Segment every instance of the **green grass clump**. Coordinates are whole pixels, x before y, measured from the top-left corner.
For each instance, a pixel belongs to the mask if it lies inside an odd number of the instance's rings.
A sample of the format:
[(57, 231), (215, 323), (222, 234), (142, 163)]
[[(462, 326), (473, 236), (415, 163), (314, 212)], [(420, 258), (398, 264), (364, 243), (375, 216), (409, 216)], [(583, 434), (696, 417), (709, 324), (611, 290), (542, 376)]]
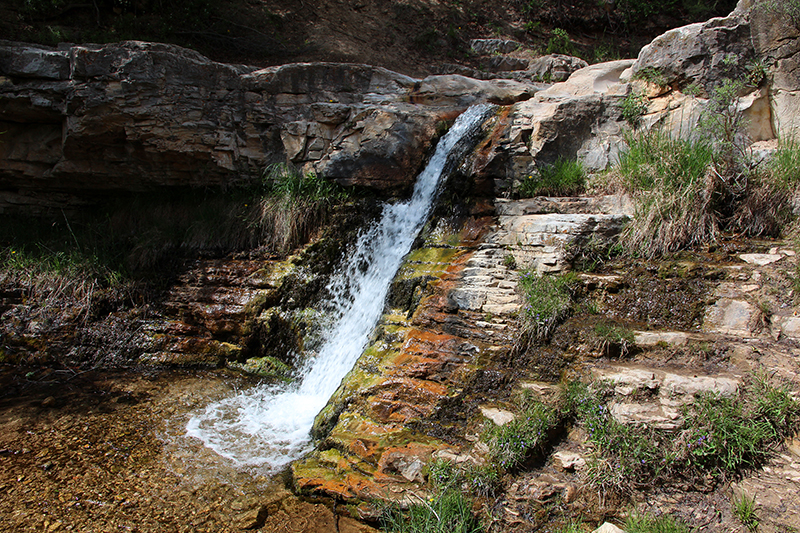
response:
[(472, 503), (457, 489), (451, 487), (439, 492), (427, 500), (420, 499), (419, 503), (411, 506), (404, 512), (397, 508), (389, 508), (383, 514), (381, 522), (382, 528), (386, 531), (398, 533), (479, 533), (483, 531), (481, 524), (472, 513)]
[(645, 482), (649, 486), (687, 478), (703, 483), (732, 477), (745, 468), (751, 468), (761, 464), (784, 438), (796, 430), (800, 421), (800, 404), (790, 396), (788, 387), (773, 387), (762, 375), (750, 379), (737, 396), (727, 397), (711, 394), (701, 394), (683, 409), (684, 426), (675, 430), (661, 430), (639, 425), (619, 423), (612, 415), (608, 406), (613, 397), (613, 388), (600, 382), (589, 385), (573, 382), (564, 392), (564, 407), (585, 429), (597, 452), (589, 465), (589, 477), (594, 484), (603, 490), (625, 492)]
[(597, 339), (600, 351), (605, 352), (613, 345), (619, 348), (620, 355), (624, 355), (628, 353), (630, 346), (634, 344), (635, 340), (633, 331), (626, 327), (604, 322), (595, 325), (594, 329), (594, 333)]
[(522, 181), (519, 190), (520, 196), (524, 197), (545, 196), (570, 196), (582, 193), (585, 189), (586, 183), (586, 172), (581, 161), (559, 158), (554, 164), (541, 166), (538, 170), (538, 175), (532, 175)]
[(693, 530), (682, 521), (670, 515), (663, 515), (656, 517), (646, 514), (632, 513), (626, 520), (623, 529), (628, 533), (689, 533)]
[(712, 195), (708, 172), (713, 156), (713, 146), (703, 140), (690, 140), (674, 139), (658, 131), (645, 134), (627, 136), (628, 149), (620, 154), (619, 164), (612, 172), (613, 179), (634, 197), (635, 205), (634, 221), (627, 226), (619, 241), (629, 253), (650, 258), (671, 253), (686, 247), (715, 240), (719, 231), (716, 213), (711, 209)]
[(732, 501), (732, 506), (734, 514), (747, 529), (753, 532), (757, 530), (759, 523), (759, 521), (756, 515), (756, 504), (755, 497), (751, 497), (742, 491), (740, 494), (734, 494)]
[(520, 274), (519, 285), (525, 304), (520, 312), (520, 320), (522, 325), (523, 335), (535, 341), (543, 341), (549, 336), (557, 325), (569, 314), (572, 304), (572, 295), (577, 284), (577, 276), (573, 273), (557, 275), (538, 275), (534, 270), (525, 270)]
[(491, 461), (505, 470), (510, 470), (522, 464), (528, 457), (537, 452), (541, 452), (550, 437), (550, 433), (559, 420), (558, 413), (555, 409), (528, 397), (523, 397), (521, 407), (521, 411), (515, 419), (501, 426), (494, 425), (487, 430), (483, 437), (489, 446)]

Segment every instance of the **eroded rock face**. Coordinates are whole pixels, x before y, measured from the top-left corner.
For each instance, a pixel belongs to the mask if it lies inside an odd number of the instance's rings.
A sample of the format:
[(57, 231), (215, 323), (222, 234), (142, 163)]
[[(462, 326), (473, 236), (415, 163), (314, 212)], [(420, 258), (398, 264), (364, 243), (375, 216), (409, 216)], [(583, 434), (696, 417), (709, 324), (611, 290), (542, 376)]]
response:
[(510, 80), (482, 81), (456, 76), (437, 76), (420, 81), (382, 68), (363, 65), (323, 63), (286, 65), (264, 69), (213, 62), (193, 51), (170, 45), (134, 41), (107, 45), (66, 46), (59, 49), (1, 41), (0, 46), (0, 131), (5, 131), (0, 148), (0, 209), (6, 210), (14, 204), (61, 207), (77, 200), (57, 195), (115, 190), (141, 191), (166, 186), (218, 186), (256, 178), (271, 163), (288, 161), (346, 185), (360, 185), (394, 193), (409, 185), (422, 164), (435, 134), (470, 104), (485, 101), (510, 103), (531, 97), (532, 87)]

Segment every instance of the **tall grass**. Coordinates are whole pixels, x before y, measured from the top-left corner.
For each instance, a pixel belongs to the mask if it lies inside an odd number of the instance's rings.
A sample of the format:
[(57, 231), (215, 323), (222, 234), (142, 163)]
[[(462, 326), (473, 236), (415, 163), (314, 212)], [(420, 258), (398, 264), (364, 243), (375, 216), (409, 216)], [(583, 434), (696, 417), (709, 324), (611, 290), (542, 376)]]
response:
[(521, 197), (532, 197), (541, 195), (550, 196), (570, 196), (583, 193), (586, 183), (586, 171), (580, 161), (560, 158), (554, 163), (540, 167), (537, 175), (532, 175), (523, 180), (518, 190)]
[(519, 287), (523, 297), (524, 303), (519, 315), (523, 337), (528, 337), (532, 341), (540, 342), (548, 338), (555, 328), (571, 312), (572, 302), (572, 294), (577, 284), (577, 276), (573, 273), (557, 275), (540, 275), (534, 270), (525, 270), (520, 274)]
[(382, 529), (389, 532), (398, 533), (479, 533), (484, 530), (472, 512), (472, 503), (456, 487), (450, 487), (427, 499), (418, 498), (419, 503), (410, 506), (408, 510), (404, 512), (396, 507), (387, 509), (384, 513), (381, 521)]
[(629, 254), (650, 258), (667, 255), (682, 249), (710, 244), (716, 241), (722, 232), (732, 231), (751, 236), (776, 236), (791, 218), (790, 199), (798, 184), (798, 171), (795, 165), (800, 159), (800, 151), (793, 144), (782, 147), (770, 164), (760, 165), (750, 160), (742, 160), (735, 151), (733, 134), (728, 132), (729, 139), (716, 144), (711, 137), (692, 139), (677, 139), (657, 130), (639, 134), (629, 134), (626, 138), (627, 149), (620, 154), (618, 165), (610, 171), (609, 180), (634, 197), (635, 211), (633, 219), (621, 236), (620, 243)]

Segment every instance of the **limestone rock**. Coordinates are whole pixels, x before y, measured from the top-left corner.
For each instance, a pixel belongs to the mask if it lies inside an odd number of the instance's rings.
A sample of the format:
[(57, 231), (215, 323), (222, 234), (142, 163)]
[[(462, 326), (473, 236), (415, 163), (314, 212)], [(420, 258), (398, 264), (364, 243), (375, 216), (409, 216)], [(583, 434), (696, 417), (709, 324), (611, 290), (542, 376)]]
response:
[(587, 62), (577, 57), (560, 54), (552, 54), (538, 57), (529, 62), (526, 73), (530, 75), (533, 80), (560, 82), (567, 80), (572, 73), (588, 66)]
[(753, 325), (757, 318), (759, 311), (751, 304), (745, 301), (741, 300), (726, 298), (720, 298), (714, 305), (707, 308), (704, 318), (704, 329), (710, 332), (734, 335), (748, 336), (752, 334)]
[(470, 48), (475, 54), (480, 55), (506, 54), (514, 51), (521, 47), (521, 43), (512, 40), (498, 39), (472, 39), (469, 43)]
[(581, 469), (586, 465), (586, 461), (580, 454), (561, 450), (562, 451), (555, 452), (552, 457), (557, 468), (564, 470), (570, 470)]
[(76, 45), (59, 48), (0, 41), (0, 118), (5, 132), (0, 157), (0, 211), (28, 204), (43, 207), (70, 207), (96, 191), (145, 191), (164, 186), (220, 186), (259, 178), (267, 165), (285, 160), (347, 185), (360, 185), (390, 192), (403, 190), (410, 184), (421, 167), (440, 124), (450, 122), (471, 103), (490, 101), (506, 104), (529, 98), (537, 89), (530, 83), (508, 80), (475, 80), (459, 76), (441, 76), (418, 80), (381, 68), (364, 65), (325, 63), (292, 64), (262, 69), (214, 62), (193, 51), (171, 45), (133, 41), (103, 45)]
[(750, 40), (750, 26), (746, 16), (735, 12), (726, 18), (716, 18), (703, 23), (696, 23), (671, 30), (654, 39), (651, 43), (642, 48), (631, 72), (633, 76), (656, 76), (659, 85), (681, 87), (695, 83), (708, 95), (723, 78), (739, 77), (745, 74), (745, 65), (754, 59), (755, 51)]

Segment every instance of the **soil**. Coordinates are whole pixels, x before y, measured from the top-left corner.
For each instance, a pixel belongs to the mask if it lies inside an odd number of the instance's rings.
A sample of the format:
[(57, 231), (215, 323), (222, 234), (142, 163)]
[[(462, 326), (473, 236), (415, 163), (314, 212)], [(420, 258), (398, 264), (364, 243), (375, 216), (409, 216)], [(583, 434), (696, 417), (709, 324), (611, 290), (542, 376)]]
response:
[(78, 375), (70, 371), (50, 371), (5, 367), (0, 374), (0, 502), (3, 531), (45, 531), (232, 532), (248, 528), (263, 531), (370, 531), (369, 527), (334, 512), (322, 503), (299, 500), (286, 488), (282, 475), (266, 476), (258, 472), (239, 469), (183, 433), (189, 412), (238, 388), (250, 386), (253, 381), (227, 372), (92, 372)]
[(60, 42), (112, 42), (131, 39), (168, 42), (194, 48), (216, 60), (265, 66), (290, 62), (337, 61), (380, 65), (415, 77), (438, 72), (446, 63), (480, 67), (468, 48), (470, 38), (508, 38), (522, 42), (525, 46), (544, 53), (556, 27), (567, 30), (570, 45), (559, 51), (576, 53), (591, 62), (637, 55), (639, 48), (667, 29), (729, 13), (735, 5), (735, 0), (720, 0), (709, 6), (695, 2), (675, 2), (626, 1), (602, 3), (595, 0), (514, 0), (507, 2), (484, 0), (362, 0), (351, 2), (340, 0), (299, 1), (295, 0), (175, 0), (167, 10), (161, 0), (99, 0), (89, 3), (71, 3), (60, 0), (10, 0), (0, 7), (0, 35), (7, 39), (56, 45)]

